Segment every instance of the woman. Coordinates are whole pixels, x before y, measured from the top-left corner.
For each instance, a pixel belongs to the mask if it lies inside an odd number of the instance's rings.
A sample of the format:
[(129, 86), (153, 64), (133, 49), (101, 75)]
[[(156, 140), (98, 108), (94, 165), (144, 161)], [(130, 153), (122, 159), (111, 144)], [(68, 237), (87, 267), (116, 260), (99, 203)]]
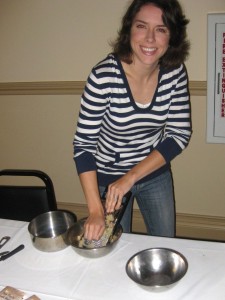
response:
[(85, 237), (89, 240), (97, 240), (102, 236), (105, 227), (104, 216), (104, 209), (101, 203), (101, 195), (107, 186), (106, 211), (111, 212), (119, 208), (126, 193), (131, 190), (132, 195), (122, 221), (124, 232), (130, 232), (132, 203), (135, 196), (145, 222), (148, 233), (154, 235), (171, 237), (175, 236), (175, 209), (170, 161), (179, 154), (188, 144), (191, 134), (190, 109), (187, 74), (183, 63), (188, 54), (189, 44), (186, 39), (186, 29), (187, 21), (177, 0), (134, 0), (123, 17), (121, 30), (113, 46), (113, 52), (93, 68), (88, 78), (82, 98), (80, 111), (74, 143), (74, 157), (77, 169), (89, 210), (89, 215), (85, 225)]

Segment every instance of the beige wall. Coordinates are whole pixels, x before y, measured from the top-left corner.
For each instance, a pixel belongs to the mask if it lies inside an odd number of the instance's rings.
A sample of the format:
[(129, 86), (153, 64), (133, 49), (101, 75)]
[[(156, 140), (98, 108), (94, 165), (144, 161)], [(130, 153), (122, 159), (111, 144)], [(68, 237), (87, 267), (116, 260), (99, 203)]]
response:
[[(0, 82), (72, 81), (81, 81), (85, 80), (92, 66), (106, 55), (110, 49), (107, 42), (114, 37), (119, 26), (119, 22), (122, 12), (128, 1), (115, 0), (0, 0)], [(83, 203), (84, 199), (75, 170), (72, 155), (72, 142), (79, 105), (79, 95), (1, 95), (0, 100), (0, 135), (1, 145), (0, 168), (31, 168), (40, 169), (48, 173), (52, 178), (56, 191), (57, 201), (62, 202)], [(189, 147), (173, 163), (177, 211), (183, 213), (225, 217), (225, 198), (224, 194), (225, 178), (225, 144), (206, 144), (206, 96), (192, 96), (193, 130), (193, 136)], [(205, 81), (207, 72), (206, 56), (207, 52), (207, 12), (225, 12), (225, 0), (181, 0), (190, 22), (188, 33), (192, 44), (191, 54), (187, 62), (190, 81)]]
[[(23, 81), (85, 80), (91, 68), (98, 60), (103, 58), (110, 50), (107, 42), (115, 37), (117, 31), (120, 25), (120, 19), (129, 0), (16, 0), (0, 0), (0, 35), (1, 39), (0, 56), (0, 82)], [(180, 0), (190, 21), (188, 32), (192, 46), (190, 59), (187, 62), (187, 66), (191, 80), (206, 80), (206, 59), (207, 34), (206, 25), (208, 12), (225, 12), (225, 0)]]

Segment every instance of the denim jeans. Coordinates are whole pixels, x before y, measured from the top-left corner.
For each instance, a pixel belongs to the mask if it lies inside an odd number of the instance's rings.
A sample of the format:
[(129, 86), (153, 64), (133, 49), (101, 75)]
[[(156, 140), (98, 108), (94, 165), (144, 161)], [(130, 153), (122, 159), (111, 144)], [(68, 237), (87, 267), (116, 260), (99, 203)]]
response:
[[(173, 183), (171, 171), (167, 171), (162, 174), (144, 183), (134, 185), (131, 190), (132, 196), (127, 206), (126, 210), (122, 219), (121, 224), (123, 228), (123, 232), (127, 233), (131, 232), (132, 213), (134, 198), (136, 199), (138, 205), (146, 226), (147, 232), (150, 235), (156, 236), (173, 237), (175, 236), (175, 203), (174, 196)], [(100, 188), (100, 194), (103, 189), (104, 188)]]

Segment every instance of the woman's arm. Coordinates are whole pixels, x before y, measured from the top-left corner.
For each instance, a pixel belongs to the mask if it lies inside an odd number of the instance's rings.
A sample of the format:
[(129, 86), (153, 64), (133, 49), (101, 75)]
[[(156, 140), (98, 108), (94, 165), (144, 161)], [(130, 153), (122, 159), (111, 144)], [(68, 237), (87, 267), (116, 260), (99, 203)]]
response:
[(102, 119), (106, 110), (107, 100), (102, 91), (101, 85), (94, 71), (92, 71), (88, 78), (82, 97), (77, 128), (74, 140), (74, 158), (77, 170), (88, 207), (89, 215), (84, 225), (85, 233), (85, 237), (89, 240), (93, 239), (98, 240), (103, 234), (105, 226), (104, 210), (102, 206), (98, 188), (96, 171), (97, 169), (95, 158), (96, 148), (101, 127)]
[(132, 187), (135, 183), (143, 178), (149, 174), (150, 174), (166, 164), (166, 162), (163, 156), (157, 150), (153, 150), (145, 159), (140, 162), (118, 180), (109, 185), (107, 194), (106, 203), (106, 208), (107, 212), (113, 212), (114, 210), (119, 208), (122, 202), (123, 197)]
[(89, 214), (87, 221), (85, 223), (85, 237), (89, 240), (99, 240), (103, 233), (105, 228), (105, 224), (104, 211), (101, 201), (97, 183), (97, 180), (96, 171), (88, 171), (90, 172), (86, 172), (79, 175), (80, 180), (83, 190), (87, 203)]

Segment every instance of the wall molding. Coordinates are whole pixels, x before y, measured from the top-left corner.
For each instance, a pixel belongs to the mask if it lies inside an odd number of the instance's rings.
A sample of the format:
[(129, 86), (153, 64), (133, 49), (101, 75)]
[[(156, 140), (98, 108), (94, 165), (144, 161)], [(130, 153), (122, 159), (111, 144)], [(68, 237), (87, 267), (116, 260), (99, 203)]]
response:
[(83, 91), (85, 83), (84, 81), (45, 81), (41, 82), (10, 82), (0, 83), (0, 95), (81, 95)]
[[(200, 215), (187, 214), (181, 213), (177, 213), (176, 220), (176, 229), (177, 237), (183, 238), (198, 239), (218, 241), (222, 241), (225, 242), (225, 217), (221, 217)], [(57, 208), (71, 211), (75, 213), (79, 219), (87, 216), (88, 212), (87, 205), (79, 203), (69, 203), (59, 202)], [(133, 232), (144, 234), (146, 233), (145, 226), (139, 209), (133, 209)]]
[[(83, 91), (85, 85), (85, 81), (44, 81), (42, 82), (0, 82), (0, 95), (81, 95)], [(190, 81), (189, 84), (190, 94), (194, 96), (206, 96), (207, 92), (207, 83), (204, 81)]]

